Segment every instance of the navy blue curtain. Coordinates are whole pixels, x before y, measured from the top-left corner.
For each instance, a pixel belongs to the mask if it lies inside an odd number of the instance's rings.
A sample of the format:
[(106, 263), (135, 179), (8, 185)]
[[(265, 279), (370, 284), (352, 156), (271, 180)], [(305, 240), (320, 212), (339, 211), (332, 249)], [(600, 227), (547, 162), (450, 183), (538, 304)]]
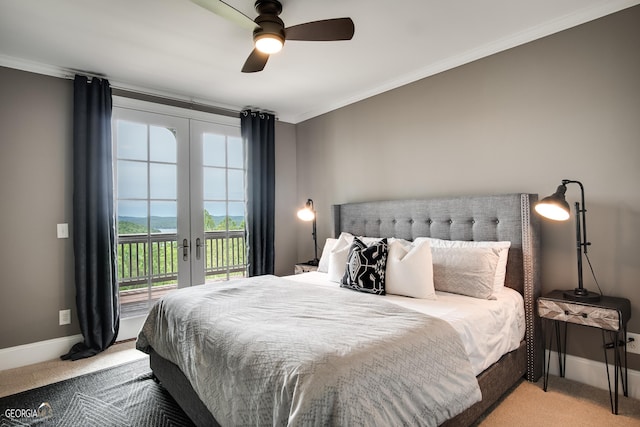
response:
[(73, 346), (69, 352), (60, 358), (75, 360), (92, 356), (104, 350), (114, 343), (119, 329), (119, 309), (116, 261), (115, 226), (113, 202), (113, 179), (111, 125), (112, 105), (111, 89), (108, 80), (93, 78), (90, 83), (85, 76), (76, 76), (74, 82), (73, 155), (73, 237), (75, 268), (76, 305), (79, 322), (84, 341)]
[(241, 131), (246, 150), (247, 165), (246, 200), (247, 212), (246, 231), (248, 271), (249, 276), (265, 275), (274, 273), (275, 173), (275, 116), (271, 114), (246, 110), (241, 112)]

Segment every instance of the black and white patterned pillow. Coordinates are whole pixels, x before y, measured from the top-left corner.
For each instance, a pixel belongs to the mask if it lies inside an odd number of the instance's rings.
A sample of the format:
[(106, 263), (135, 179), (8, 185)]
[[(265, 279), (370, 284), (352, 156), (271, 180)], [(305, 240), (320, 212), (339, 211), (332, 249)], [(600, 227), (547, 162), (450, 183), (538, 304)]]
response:
[(381, 295), (385, 295), (385, 274), (388, 251), (387, 239), (385, 238), (368, 246), (359, 239), (355, 237), (349, 251), (344, 275), (342, 279), (341, 286), (363, 292)]

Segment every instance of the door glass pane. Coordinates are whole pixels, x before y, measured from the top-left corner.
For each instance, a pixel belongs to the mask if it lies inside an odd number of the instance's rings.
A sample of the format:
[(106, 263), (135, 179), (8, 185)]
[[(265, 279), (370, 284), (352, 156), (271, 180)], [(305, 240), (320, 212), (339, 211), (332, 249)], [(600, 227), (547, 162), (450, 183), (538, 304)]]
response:
[(177, 234), (177, 202), (171, 201), (150, 201), (151, 217), (151, 232), (155, 234)]
[(226, 217), (226, 202), (217, 202), (205, 201), (204, 205), (205, 211), (205, 230), (209, 231), (222, 230), (226, 230), (226, 226), (224, 225), (224, 221)]
[(224, 167), (226, 163), (226, 139), (224, 135), (220, 135), (208, 133), (203, 134), (203, 165), (208, 166), (215, 166)]
[(137, 123), (120, 120), (119, 119), (117, 127), (118, 153), (118, 158), (122, 159), (143, 160), (147, 160), (147, 126), (141, 123)]
[(118, 234), (131, 234), (148, 233), (148, 222), (147, 205), (146, 201), (138, 201), (124, 200), (118, 202), (117, 206), (118, 226)]
[(246, 257), (245, 234), (245, 206), (244, 202), (228, 202), (228, 214), (229, 218), (228, 225), (228, 236), (227, 261), (230, 266), (229, 273), (229, 277), (244, 277), (246, 273)]
[(228, 171), (228, 200), (244, 200), (244, 171), (240, 170), (230, 169)]
[(245, 202), (229, 202), (228, 205), (229, 216), (232, 221), (230, 228), (232, 230), (245, 230)]
[(204, 189), (204, 200), (226, 200), (226, 170), (222, 168), (218, 168), (204, 167), (204, 181), (203, 185)]
[(151, 199), (177, 199), (177, 165), (150, 163), (150, 195)]
[(178, 271), (178, 260), (179, 250), (177, 242), (177, 202), (164, 202), (150, 201), (151, 215), (151, 266), (153, 286), (153, 292), (150, 302), (155, 301), (167, 292), (177, 287)]
[(241, 138), (228, 138), (228, 166), (232, 168), (244, 168), (244, 154), (242, 140)]
[(134, 293), (139, 289), (147, 288), (148, 248), (148, 243), (146, 238), (148, 230), (147, 202), (143, 201), (121, 201), (117, 204), (118, 230), (118, 279), (120, 292)]
[(120, 160), (118, 163), (118, 198), (123, 199), (143, 199), (147, 197), (147, 162), (128, 161)]
[(227, 238), (227, 227), (226, 202), (205, 202), (205, 276), (207, 280), (219, 280), (227, 278), (227, 258), (226, 254), (228, 249)]
[(150, 161), (176, 163), (177, 161), (177, 151), (176, 130), (164, 127), (150, 126)]

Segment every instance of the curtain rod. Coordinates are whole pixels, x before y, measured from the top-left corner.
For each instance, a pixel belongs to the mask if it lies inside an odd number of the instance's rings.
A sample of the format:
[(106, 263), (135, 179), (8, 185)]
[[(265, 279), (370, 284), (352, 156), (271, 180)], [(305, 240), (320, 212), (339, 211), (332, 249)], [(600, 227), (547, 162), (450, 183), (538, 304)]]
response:
[(74, 74), (67, 74), (63, 77), (72, 81), (77, 73), (88, 78), (96, 78), (109, 80), (114, 95), (129, 98), (189, 109), (199, 111), (233, 117), (238, 117), (242, 111), (229, 108), (196, 102), (192, 100), (188, 100), (177, 97), (171, 97), (170, 95), (147, 92), (138, 88), (131, 88), (117, 82), (110, 81), (107, 76), (100, 74), (77, 71), (70, 71), (76, 73)]
[(222, 115), (230, 117), (238, 117), (243, 111), (247, 110), (256, 111), (273, 115), (276, 121), (279, 121), (279, 117), (275, 111), (252, 106), (246, 106), (239, 110), (209, 104), (199, 103), (192, 100), (187, 100), (169, 96), (165, 94), (156, 94), (144, 91), (139, 88), (132, 88), (118, 83), (110, 81), (105, 75), (96, 73), (89, 73), (80, 71), (68, 70), (74, 74), (65, 74), (65, 78), (73, 80), (76, 74), (85, 76), (89, 78), (97, 78), (109, 80), (114, 95), (145, 101), (153, 102), (165, 105), (184, 108), (203, 112)]
[(177, 107), (198, 111), (222, 115), (232, 117), (239, 117), (240, 111), (227, 108), (184, 100), (140, 92), (127, 89), (123, 89), (116, 86), (112, 86), (112, 91), (114, 95), (129, 98), (146, 101)]

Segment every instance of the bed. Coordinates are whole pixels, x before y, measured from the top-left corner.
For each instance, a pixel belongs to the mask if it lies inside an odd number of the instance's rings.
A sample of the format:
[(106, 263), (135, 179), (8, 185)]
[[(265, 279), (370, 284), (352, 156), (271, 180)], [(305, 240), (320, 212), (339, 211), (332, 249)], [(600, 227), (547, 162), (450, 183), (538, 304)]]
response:
[[(438, 413), (437, 424), (448, 425), (470, 425), (477, 419), (510, 388), (524, 376), (530, 381), (537, 381), (542, 371), (542, 343), (540, 331), (540, 322), (535, 313), (535, 301), (540, 293), (538, 258), (539, 242), (537, 221), (531, 214), (532, 205), (538, 198), (533, 194), (509, 194), (505, 195), (440, 198), (435, 199), (352, 203), (333, 206), (335, 236), (345, 233), (374, 238), (395, 238), (413, 241), (425, 237), (454, 241), (472, 241), (479, 242), (510, 241), (504, 286), (516, 291), (523, 307), (524, 337), (505, 354), (496, 356), (498, 360), (486, 367), (479, 363), (469, 364), (481, 393), (481, 400), (470, 391), (451, 388), (451, 393), (459, 393), (454, 400), (464, 400), (463, 405), (469, 408), (463, 410), (453, 409), (450, 417)], [(199, 381), (201, 377), (211, 375), (221, 377), (237, 375), (243, 379), (236, 366), (228, 365), (228, 358), (217, 358), (203, 362), (208, 356), (197, 350), (181, 358), (175, 355), (173, 350), (157, 350), (149, 336), (158, 328), (157, 323), (169, 323), (171, 315), (167, 314), (154, 315), (154, 320), (148, 319), (138, 340), (138, 348), (150, 354), (150, 362), (153, 373), (197, 425), (218, 425), (213, 413), (217, 407)], [(327, 309), (313, 304), (317, 299), (328, 300), (337, 306), (339, 300), (347, 300), (348, 311), (360, 316), (370, 316), (365, 312), (357, 314), (358, 299), (347, 294), (349, 290), (344, 292), (327, 295), (322, 283), (311, 283), (324, 280), (307, 274), (304, 285), (298, 283), (302, 278), (285, 278), (292, 283), (282, 285), (273, 278), (256, 278), (258, 285), (243, 286), (243, 292), (263, 292), (266, 288), (274, 291), (255, 297), (267, 301), (271, 294), (276, 295), (265, 305), (276, 304), (300, 293), (299, 299), (309, 298), (308, 314)], [(393, 347), (378, 345), (378, 362), (370, 364), (377, 366), (378, 371), (351, 369), (350, 372), (358, 372), (357, 377), (376, 376), (385, 376), (385, 387), (376, 386), (375, 393), (379, 395), (381, 388), (395, 390), (383, 399), (388, 399), (399, 417), (405, 417), (406, 408), (397, 408), (392, 400), (402, 396), (400, 400), (423, 399), (422, 394), (428, 396), (429, 392), (419, 393), (405, 385), (396, 386), (393, 379), (402, 376), (400, 372), (407, 369), (388, 362), (394, 359)], [(323, 375), (298, 376), (284, 388), (307, 387), (304, 394), (312, 400), (317, 397), (312, 393), (335, 385), (328, 380), (342, 363), (336, 364), (326, 358), (314, 368)], [(421, 314), (409, 308), (397, 307), (384, 301), (381, 307), (374, 310), (384, 310), (389, 319), (400, 319), (392, 326), (399, 331), (411, 331), (414, 324), (425, 321)], [(346, 412), (346, 417), (360, 416), (349, 413), (349, 405), (341, 405), (341, 401), (348, 395), (351, 402), (354, 396), (362, 393), (371, 385), (362, 385), (363, 389), (351, 389), (352, 377), (337, 377), (336, 381), (349, 386), (331, 395), (341, 396), (333, 405)], [(313, 414), (319, 414), (317, 406), (303, 412), (306, 402), (294, 400), (295, 411), (307, 417), (293, 418), (296, 425), (322, 424), (321, 414), (316, 420)], [(431, 361), (434, 356), (426, 356), (427, 349), (435, 346), (420, 336), (421, 342), (410, 344), (419, 350), (417, 354)], [(224, 418), (238, 406), (228, 406), (230, 402), (219, 402), (219, 407), (226, 407), (226, 415), (220, 412), (221, 424), (238, 423), (238, 419)], [(187, 311), (173, 316), (183, 316), (188, 311), (201, 311), (202, 304), (189, 304), (193, 300), (190, 294), (184, 296), (183, 306), (192, 306)], [(459, 380), (439, 377), (437, 389), (449, 389), (446, 384)], [(203, 365), (210, 366), (212, 373), (192, 372), (192, 365)], [(163, 336), (185, 333), (191, 326), (184, 326), (175, 331), (158, 333)], [(271, 331), (263, 334), (265, 341), (272, 341), (270, 337), (278, 336), (278, 331)], [(223, 292), (230, 293), (238, 292), (238, 287), (223, 285)], [(291, 397), (277, 397), (287, 402), (285, 413), (291, 411)], [(439, 324), (427, 324), (426, 328), (441, 330), (447, 329)], [(302, 313), (294, 313), (296, 319), (315, 318)], [(281, 345), (280, 350), (292, 347), (292, 343), (272, 344), (268, 345)], [(448, 346), (451, 339), (446, 337), (441, 339), (442, 347)], [(204, 293), (207, 287), (203, 286), (190, 292), (195, 293)], [(466, 353), (452, 344), (452, 353)], [(244, 332), (232, 339), (242, 341)], [(323, 349), (313, 347), (310, 353), (315, 353)], [(395, 412), (389, 416), (388, 411), (381, 416), (396, 417)], [(248, 315), (243, 313), (234, 317), (241, 318)], [(310, 340), (308, 346), (315, 345), (315, 340)], [(305, 386), (304, 381), (316, 381)], [(295, 337), (292, 342), (300, 341), (300, 337)], [(452, 369), (448, 368), (438, 368), (447, 372)], [(411, 401), (411, 405), (425, 404)], [(319, 296), (308, 297), (319, 291)], [(269, 408), (275, 414), (275, 405)], [(229, 304), (225, 304), (225, 310), (229, 310)], [(256, 341), (255, 336), (246, 339)], [(462, 362), (456, 362), (456, 366), (462, 366)], [(344, 322), (353, 322), (346, 317)], [(279, 366), (284, 362), (279, 361), (275, 364)], [(372, 424), (365, 420), (361, 424)], [(386, 360), (387, 366), (379, 360)], [(276, 414), (274, 420), (281, 420)], [(178, 319), (177, 325), (184, 324)], [(357, 336), (357, 331), (350, 335)], [(253, 286), (255, 291), (248, 290)]]

